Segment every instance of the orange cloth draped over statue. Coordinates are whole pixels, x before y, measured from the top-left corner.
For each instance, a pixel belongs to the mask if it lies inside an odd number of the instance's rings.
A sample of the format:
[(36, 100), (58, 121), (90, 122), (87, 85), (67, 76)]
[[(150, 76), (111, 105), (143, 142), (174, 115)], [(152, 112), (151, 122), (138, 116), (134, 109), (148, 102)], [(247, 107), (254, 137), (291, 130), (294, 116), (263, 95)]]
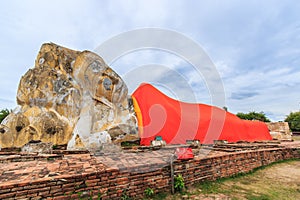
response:
[(213, 140), (227, 140), (228, 142), (249, 141), (273, 140), (265, 123), (258, 121), (254, 121), (242, 120), (235, 115), (224, 110), (216, 107), (203, 104), (195, 104), (180, 102), (169, 97), (162, 93), (150, 84), (141, 84), (132, 95), (135, 110), (137, 115), (139, 128), (140, 141), (141, 145), (150, 145), (151, 141), (155, 139), (156, 136), (161, 136), (165, 140), (167, 144), (185, 144), (187, 140), (200, 140), (201, 143), (208, 144), (213, 143)]

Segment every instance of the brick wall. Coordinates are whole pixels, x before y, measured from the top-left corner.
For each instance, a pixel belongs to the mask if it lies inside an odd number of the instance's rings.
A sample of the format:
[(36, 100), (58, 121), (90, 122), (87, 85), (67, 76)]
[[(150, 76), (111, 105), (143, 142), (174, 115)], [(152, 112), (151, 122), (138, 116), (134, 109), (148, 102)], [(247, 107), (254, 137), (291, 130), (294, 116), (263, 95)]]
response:
[[(127, 196), (136, 199), (140, 199), (144, 194), (145, 189), (152, 188), (155, 193), (165, 191), (171, 191), (170, 166), (141, 166), (140, 168), (128, 169), (124, 172), (114, 168), (109, 168), (104, 171), (77, 175), (75, 176), (62, 176), (51, 181), (38, 181), (14, 184), (11, 185), (7, 184), (0, 187), (0, 199), (84, 199), (88, 197), (92, 197), (92, 199), (119, 199), (123, 196)], [(277, 161), (294, 158), (300, 158), (300, 150), (296, 148), (279, 148), (277, 149), (272, 149), (233, 153), (220, 156), (210, 157), (201, 159), (196, 157), (192, 160), (180, 161), (175, 161), (174, 166), (175, 174), (182, 174), (187, 186), (206, 180), (214, 180), (222, 177), (226, 177), (243, 172), (248, 172), (255, 168), (269, 164)]]

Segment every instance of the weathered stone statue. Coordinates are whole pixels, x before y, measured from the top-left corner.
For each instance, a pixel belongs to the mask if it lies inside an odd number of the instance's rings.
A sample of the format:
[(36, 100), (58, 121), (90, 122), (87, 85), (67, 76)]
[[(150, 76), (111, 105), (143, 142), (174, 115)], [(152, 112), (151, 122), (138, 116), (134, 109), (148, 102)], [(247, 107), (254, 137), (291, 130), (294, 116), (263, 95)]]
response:
[(96, 54), (89, 51), (76, 51), (65, 48), (52, 43), (48, 43), (42, 45), (35, 62), (34, 68), (28, 70), (25, 75), (21, 78), (17, 94), (17, 102), (19, 106), (4, 120), (0, 126), (0, 148), (15, 147), (21, 147), (31, 141), (40, 141), (44, 143), (53, 143), (53, 145), (68, 145), (69, 149), (85, 148), (84, 149), (96, 148), (102, 143), (113, 141), (119, 141), (127, 137), (137, 137), (137, 129), (136, 118), (130, 100), (127, 95), (128, 91), (125, 82), (110, 67), (106, 65), (102, 58)]
[(273, 139), (282, 140), (292, 140), (292, 134), (290, 130), (288, 122), (268, 122), (270, 123), (266, 123), (270, 131), (270, 133)]

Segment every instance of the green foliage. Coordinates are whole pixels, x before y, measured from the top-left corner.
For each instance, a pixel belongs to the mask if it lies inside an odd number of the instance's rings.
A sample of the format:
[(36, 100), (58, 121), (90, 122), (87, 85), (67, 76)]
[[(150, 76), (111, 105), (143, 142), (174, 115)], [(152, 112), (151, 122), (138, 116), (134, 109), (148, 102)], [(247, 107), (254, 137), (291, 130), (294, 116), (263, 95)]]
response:
[(127, 189), (123, 190), (121, 198), (121, 200), (131, 200), (131, 198), (126, 194), (127, 190), (125, 190)]
[(242, 113), (240, 112), (235, 115), (242, 119), (247, 120), (258, 120), (264, 122), (270, 122), (270, 121), (266, 116), (264, 112), (258, 112), (260, 113), (254, 111), (247, 113)]
[(129, 141), (123, 141), (125, 142), (121, 142), (121, 146), (124, 147), (128, 147), (139, 146), (139, 142), (138, 144), (134, 141), (135, 142)]
[[(218, 194), (225, 195), (224, 199), (228, 197), (233, 200), (246, 199), (258, 200), (285, 199), (288, 195), (289, 199), (300, 199), (294, 197), (299, 197), (299, 189), (295, 184), (295, 182), (291, 182), (283, 185), (281, 184), (283, 183), (274, 181), (277, 177), (272, 178), (271, 180), (269, 176), (264, 176), (264, 171), (273, 166), (277, 166), (279, 164), (288, 164), (291, 166), (295, 166), (294, 162), (299, 162), (299, 158), (277, 161), (268, 165), (259, 167), (249, 172), (236, 174), (232, 176), (215, 180), (216, 181), (206, 181), (196, 184), (189, 190), (185, 190), (185, 196), (191, 197), (192, 196), (198, 196), (212, 198), (215, 196), (209, 194), (216, 194), (215, 198), (219, 198)], [(157, 193), (150, 198), (143, 198), (146, 199), (156, 200), (169, 199), (187, 199), (183, 197), (183, 193), (172, 195), (169, 193)]]
[(0, 124), (3, 120), (11, 111), (10, 111), (7, 109), (2, 109), (0, 112)]
[(97, 200), (101, 200), (101, 196), (102, 196), (101, 192), (99, 190), (97, 197), (98, 197)]
[(219, 191), (219, 182), (216, 182), (207, 181), (203, 182), (197, 186), (201, 189), (201, 192), (205, 194), (218, 193)]
[(81, 191), (77, 193), (79, 197), (84, 193)]
[(286, 117), (287, 118), (283, 121), (288, 122), (289, 126), (292, 131), (300, 131), (300, 112), (292, 112)]
[(154, 192), (153, 189), (149, 188), (147, 188), (147, 190), (146, 188), (144, 192), (147, 197), (149, 197), (153, 196)]
[(181, 174), (178, 175), (174, 177), (174, 189), (177, 191), (181, 192), (185, 187), (184, 179), (183, 178)]

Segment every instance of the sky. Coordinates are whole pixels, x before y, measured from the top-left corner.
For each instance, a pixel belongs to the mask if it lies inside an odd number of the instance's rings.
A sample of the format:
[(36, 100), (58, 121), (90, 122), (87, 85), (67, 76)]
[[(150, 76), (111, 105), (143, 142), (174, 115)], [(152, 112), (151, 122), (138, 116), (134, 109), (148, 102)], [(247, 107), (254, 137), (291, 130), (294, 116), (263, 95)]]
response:
[[(172, 31), (191, 39), (203, 49), (214, 65), (220, 77), (224, 94), (224, 104), (231, 113), (255, 111), (259, 112), (263, 111), (273, 122), (283, 120), (290, 112), (299, 111), (300, 107), (300, 2), (296, 0), (269, 0), (261, 1), (223, 0), (200, 1), (172, 0), (168, 1), (160, 0), (138, 1), (126, 0), (120, 1), (72, 0), (33, 1), (11, 0), (0, 2), (0, 81), (0, 109), (5, 108), (13, 109), (16, 105), (16, 97), (19, 80), (26, 71), (34, 66), (34, 62), (41, 45), (46, 42), (52, 42), (72, 49), (94, 51), (103, 43), (116, 35), (133, 30), (147, 28), (155, 28)], [(207, 75), (197, 72), (192, 64), (178, 55), (157, 49), (139, 49), (121, 56), (113, 62), (108, 63), (127, 83), (130, 94), (142, 82), (150, 82), (172, 97), (183, 101), (214, 104), (212, 88), (207, 82)]]

